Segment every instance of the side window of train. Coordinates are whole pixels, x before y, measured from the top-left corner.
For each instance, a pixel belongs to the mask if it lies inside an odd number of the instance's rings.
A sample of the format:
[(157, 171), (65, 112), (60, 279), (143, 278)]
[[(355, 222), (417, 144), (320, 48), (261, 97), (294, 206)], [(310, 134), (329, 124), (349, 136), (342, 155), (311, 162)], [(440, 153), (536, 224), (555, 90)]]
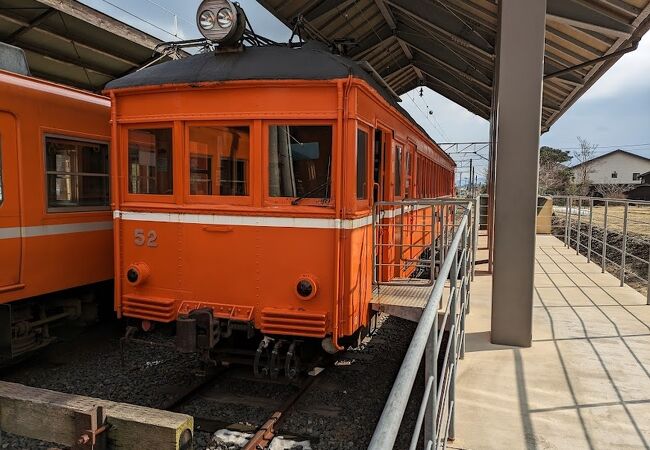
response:
[(250, 131), (248, 126), (227, 127), (223, 126), (189, 126), (189, 179), (190, 195), (231, 196), (249, 196), (250, 138)]
[(328, 125), (295, 126), (291, 125), (270, 125), (269, 130), (269, 197), (294, 197), (298, 199), (308, 198), (329, 199), (331, 191), (332, 147), (332, 127)]
[(394, 194), (397, 198), (402, 195), (402, 164), (403, 150), (401, 145), (396, 145), (395, 150), (395, 154), (394, 165), (395, 163), (394, 172)]
[(107, 143), (81, 140), (74, 138), (55, 136), (45, 136), (45, 149), (47, 188), (47, 201), (48, 211), (56, 211), (100, 210), (109, 208), (109, 147)]
[(405, 170), (405, 185), (404, 198), (411, 198), (411, 191), (412, 175), (411, 171), (412, 165), (412, 154), (411, 149), (407, 147), (407, 150), (405, 155), (406, 159)]
[(173, 194), (172, 128), (151, 128), (147, 129), (128, 129), (128, 192), (132, 194), (148, 194), (169, 195)]
[(3, 175), (2, 154), (2, 137), (0, 134), (0, 205), (1, 207), (4, 201), (3, 180)]
[(364, 200), (368, 198), (368, 187), (367, 183), (368, 167), (368, 133), (360, 129), (357, 132), (357, 147), (356, 170), (357, 179), (356, 186), (356, 198), (360, 200)]

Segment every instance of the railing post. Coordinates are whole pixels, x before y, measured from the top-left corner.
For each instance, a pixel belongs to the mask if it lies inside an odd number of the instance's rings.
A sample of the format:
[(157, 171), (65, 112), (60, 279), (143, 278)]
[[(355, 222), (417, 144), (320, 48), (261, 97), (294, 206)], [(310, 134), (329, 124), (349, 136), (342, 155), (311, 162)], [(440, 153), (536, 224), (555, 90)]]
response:
[(449, 374), (450, 378), (448, 401), (448, 410), (452, 412), (449, 417), (449, 433), (448, 438), (452, 441), (455, 437), (455, 383), (457, 355), (457, 343), (458, 329), (455, 328), (457, 312), (457, 305), (459, 294), (457, 287), (458, 259), (458, 251), (453, 256), (450, 274), (450, 293), (453, 292), (450, 298), (450, 312), (449, 316), (450, 324), (450, 334), (449, 339), (450, 343), (449, 360), (452, 365), (452, 369)]
[(576, 247), (576, 254), (579, 255), (580, 251), (580, 246), (581, 242), (580, 239), (581, 225), (582, 207), (581, 209), (582, 203), (582, 197), (578, 197), (578, 207), (577, 226)]
[(379, 280), (378, 271), (379, 269), (377, 255), (377, 245), (378, 235), (377, 237), (378, 230), (376, 217), (378, 209), (378, 203), (374, 203), (372, 211), (372, 265), (373, 271), (372, 275), (373, 279), (373, 285), (377, 284)]
[(427, 447), (429, 440), (433, 443), (432, 448), (437, 448), (437, 431), (436, 427), (437, 419), (437, 405), (438, 379), (437, 372), (438, 350), (438, 315), (436, 314), (429, 338), (427, 342), (425, 353), (425, 389), (430, 377), (433, 377), (433, 381), (430, 395), (428, 399), (428, 407), (426, 408), (424, 434), (424, 446)]
[(602, 256), (601, 273), (605, 273), (606, 269), (607, 257), (607, 250), (608, 242), (607, 244), (608, 234), (608, 200), (605, 200), (604, 221), (604, 229), (602, 239), (603, 240), (602, 247)]
[(572, 201), (572, 197), (568, 196), (566, 200), (566, 204), (567, 208), (566, 209), (565, 232), (565, 245), (570, 248), (570, 233), (569, 231), (570, 227), (571, 213)]
[(650, 305), (650, 253), (649, 251), (648, 262), (648, 268), (647, 277), (648, 281), (647, 288), (647, 305)]
[[(431, 233), (430, 256), (430, 279), (431, 281), (435, 280), (436, 275), (435, 270), (436, 244), (436, 225), (437, 221), (436, 208), (433, 204), (431, 207), (431, 212), (432, 216), (431, 221)], [(426, 227), (426, 209), (423, 209), (423, 216), (424, 224)]]
[(441, 214), (440, 221), (441, 226), (440, 239), (440, 250), (439, 252), (441, 265), (446, 258), (446, 249), (445, 245), (447, 229), (447, 215), (448, 211), (446, 205), (440, 205)]
[(476, 197), (474, 204), (474, 220), (472, 228), (472, 248), (471, 255), (472, 253), (471, 276), (471, 281), (474, 281), (475, 276), (475, 272), (477, 251), (478, 237), (479, 229), (479, 225), (480, 217), (479, 219), (480, 210), (479, 212), (480, 204), (480, 197)]
[(467, 229), (464, 229), (462, 238), (463, 246), (462, 248), (465, 253), (461, 261), (461, 266), (460, 270), (461, 278), (460, 303), (459, 311), (460, 315), (460, 328), (458, 335), (461, 340), (460, 343), (460, 359), (464, 359), (465, 351), (465, 342), (464, 338), (465, 322), (465, 313), (466, 301), (469, 279), (467, 270), (468, 266), (467, 263), (469, 252), (467, 233)]
[(626, 257), (627, 238), (628, 218), (628, 204), (626, 201), (624, 204), (624, 212), (623, 235), (623, 240), (621, 254), (621, 261), (620, 282), (620, 286), (623, 287), (625, 282)]
[(589, 236), (587, 239), (587, 262), (591, 262), (591, 234), (593, 230), (594, 208), (594, 199), (590, 197), (589, 202)]

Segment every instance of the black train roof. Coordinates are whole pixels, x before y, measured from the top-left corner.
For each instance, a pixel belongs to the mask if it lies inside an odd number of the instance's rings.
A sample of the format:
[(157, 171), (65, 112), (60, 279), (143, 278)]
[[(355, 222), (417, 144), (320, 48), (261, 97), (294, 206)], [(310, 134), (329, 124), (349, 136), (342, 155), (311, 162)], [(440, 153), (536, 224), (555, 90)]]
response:
[(331, 53), (324, 45), (314, 42), (310, 42), (298, 48), (283, 46), (246, 47), (242, 52), (202, 53), (152, 66), (132, 73), (108, 83), (104, 89), (109, 90), (136, 87), (241, 80), (279, 80), (284, 79), (307, 80), (323, 80), (344, 78), (350, 75), (365, 81), (377, 91), (394, 107), (430, 139), (435, 142), (421, 126), (398, 104), (393, 95), (356, 62), (348, 58)]

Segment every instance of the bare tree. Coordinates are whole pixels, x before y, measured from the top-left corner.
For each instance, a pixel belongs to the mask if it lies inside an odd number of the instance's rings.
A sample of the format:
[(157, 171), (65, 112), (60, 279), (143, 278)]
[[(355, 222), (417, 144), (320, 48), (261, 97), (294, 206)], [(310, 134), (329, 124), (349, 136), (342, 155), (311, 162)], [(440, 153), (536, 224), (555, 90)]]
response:
[(578, 136), (579, 146), (580, 146), (579, 150), (573, 152), (573, 157), (579, 162), (574, 171), (574, 179), (576, 191), (579, 194), (584, 195), (588, 193), (590, 184), (591, 184), (589, 176), (593, 171), (593, 159), (597, 148), (597, 144), (592, 144), (589, 141)]
[(565, 193), (567, 189), (567, 185), (571, 182), (570, 170), (563, 164), (571, 160), (571, 156), (568, 151), (565, 151), (546, 146), (540, 147), (538, 190), (540, 195), (554, 195)]
[(627, 193), (635, 186), (631, 184), (602, 184), (595, 186), (595, 191), (604, 198), (609, 198), (620, 199), (627, 198)]

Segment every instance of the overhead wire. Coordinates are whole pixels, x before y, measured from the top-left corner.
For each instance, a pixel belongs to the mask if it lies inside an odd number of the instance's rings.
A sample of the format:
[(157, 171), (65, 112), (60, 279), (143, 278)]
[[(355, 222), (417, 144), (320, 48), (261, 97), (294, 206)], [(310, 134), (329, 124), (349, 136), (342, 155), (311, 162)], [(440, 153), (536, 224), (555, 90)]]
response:
[(100, 0), (118, 10), (156, 29), (169, 35), (176, 38), (181, 38), (177, 33), (175, 34), (148, 20), (143, 18), (108, 0)]
[[(406, 95), (411, 101), (420, 111), (424, 115), (425, 119), (429, 122), (440, 135), (443, 139), (447, 139), (444, 134), (440, 126), (440, 128), (435, 124), (415, 101), (408, 91)], [(360, 9), (357, 2), (355, 2), (354, 5), (361, 14), (364, 20), (378, 39), (379, 41), (383, 40), (379, 34), (375, 29), (368, 19), (363, 9)], [(389, 50), (389, 57), (392, 59), (396, 66), (401, 68), (401, 66), (393, 54)], [(346, 15), (346, 19), (349, 23), (349, 19)]]

